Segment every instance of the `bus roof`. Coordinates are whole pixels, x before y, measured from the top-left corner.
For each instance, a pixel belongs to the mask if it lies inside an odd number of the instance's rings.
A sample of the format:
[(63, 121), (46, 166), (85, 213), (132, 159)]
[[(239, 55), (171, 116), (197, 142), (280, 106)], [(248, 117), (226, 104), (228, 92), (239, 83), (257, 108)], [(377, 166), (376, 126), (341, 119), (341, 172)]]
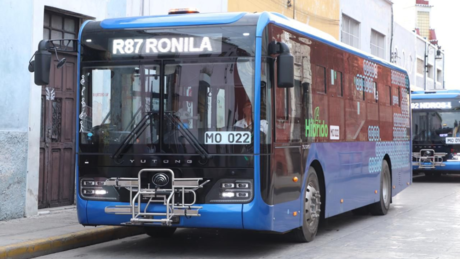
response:
[(332, 36), (324, 32), (305, 24), (287, 17), (281, 14), (276, 13), (264, 12), (260, 16), (257, 28), (257, 36), (261, 36), (263, 30), (267, 24), (272, 23), (282, 27), (288, 28), (298, 33), (312, 38), (313, 39), (331, 46), (340, 49), (381, 65), (398, 71), (403, 73), (407, 75), (406, 70), (402, 68), (397, 65), (353, 47), (338, 41)]
[(132, 17), (105, 19), (100, 24), (103, 29), (140, 29), (160, 27), (185, 26), (210, 25), (228, 24), (236, 22), (243, 17), (246, 13), (242, 12), (237, 13), (209, 13), (199, 14), (201, 13), (183, 14), (164, 15), (156, 16)]
[(413, 91), (411, 95), (411, 98), (415, 100), (424, 99), (445, 99), (460, 98), (460, 90), (428, 90), (426, 91)]
[[(112, 18), (101, 21), (100, 26), (104, 29), (140, 29), (160, 27), (187, 26), (213, 25), (230, 24), (236, 22), (249, 13), (243, 12), (238, 12), (234, 13), (202, 13), (182, 14), (138, 17)], [(270, 23), (289, 29), (331, 46), (354, 54), (368, 60), (401, 72), (407, 74), (405, 70), (399, 66), (338, 41), (332, 36), (324, 32), (310, 26), (287, 17), (279, 13), (263, 12), (264, 13), (252, 14), (249, 15), (259, 15), (257, 26), (256, 36), (262, 36), (263, 29)]]

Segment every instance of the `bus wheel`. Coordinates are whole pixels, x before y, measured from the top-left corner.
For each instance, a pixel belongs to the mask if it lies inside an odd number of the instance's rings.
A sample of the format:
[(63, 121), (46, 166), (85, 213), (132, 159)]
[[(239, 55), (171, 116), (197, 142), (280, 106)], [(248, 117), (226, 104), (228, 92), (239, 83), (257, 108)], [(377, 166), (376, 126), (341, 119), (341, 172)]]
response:
[(176, 230), (176, 228), (174, 227), (144, 227), (146, 234), (153, 238), (168, 238), (172, 236)]
[(314, 168), (310, 167), (307, 178), (304, 199), (303, 222), (302, 227), (293, 230), (292, 233), (295, 241), (300, 242), (308, 242), (312, 241), (315, 237), (317, 232), (320, 219), (321, 205), (321, 192), (318, 177)]
[(369, 209), (372, 215), (386, 215), (389, 209), (392, 195), (391, 181), (391, 177), (389, 168), (388, 164), (386, 160), (382, 160), (382, 167), (380, 181), (380, 201), (369, 206)]

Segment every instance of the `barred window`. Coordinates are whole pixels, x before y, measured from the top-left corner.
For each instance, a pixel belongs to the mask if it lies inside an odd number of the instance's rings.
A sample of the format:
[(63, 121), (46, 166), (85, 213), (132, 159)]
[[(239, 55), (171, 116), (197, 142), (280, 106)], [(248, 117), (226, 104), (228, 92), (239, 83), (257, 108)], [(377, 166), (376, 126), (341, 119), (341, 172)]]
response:
[(381, 58), (385, 58), (385, 36), (382, 34), (374, 30), (371, 30), (371, 42), (370, 40), (371, 54), (372, 54)]
[(422, 74), (423, 76), (424, 72), (424, 60), (417, 58), (417, 72), (418, 74)]
[(341, 41), (344, 43), (354, 47), (359, 48), (359, 40), (360, 36), (359, 29), (359, 22), (345, 15), (342, 15), (342, 30)]
[[(77, 39), (78, 32), (80, 20), (77, 18), (70, 16), (54, 12), (49, 10), (45, 10), (44, 16), (44, 20), (43, 39), (47, 40), (52, 39)], [(73, 42), (69, 42), (68, 48), (69, 47), (74, 49)], [(68, 44), (66, 42), (62, 44)]]

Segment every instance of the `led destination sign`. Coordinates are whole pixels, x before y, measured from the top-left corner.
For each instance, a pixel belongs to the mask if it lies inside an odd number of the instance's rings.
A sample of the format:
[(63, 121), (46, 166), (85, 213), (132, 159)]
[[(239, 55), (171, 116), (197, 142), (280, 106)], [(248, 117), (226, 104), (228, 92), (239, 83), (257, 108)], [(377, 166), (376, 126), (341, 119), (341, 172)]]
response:
[(222, 47), (222, 35), (208, 35), (206, 36), (176, 37), (170, 37), (164, 36), (161, 37), (137, 38), (111, 39), (111, 51), (113, 55), (129, 55), (138, 54), (147, 55), (170, 54), (217, 54), (221, 53)]
[(451, 102), (421, 102), (419, 103), (412, 103), (411, 106), (412, 109), (452, 109), (452, 107)]

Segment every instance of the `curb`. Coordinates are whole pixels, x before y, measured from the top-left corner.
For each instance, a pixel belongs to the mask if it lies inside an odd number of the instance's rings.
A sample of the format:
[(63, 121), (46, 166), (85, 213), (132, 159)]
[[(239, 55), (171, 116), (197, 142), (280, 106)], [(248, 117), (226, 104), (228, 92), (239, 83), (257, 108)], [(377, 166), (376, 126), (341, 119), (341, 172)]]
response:
[(138, 227), (128, 227), (108, 226), (89, 230), (85, 230), (69, 234), (34, 240), (0, 247), (0, 259), (8, 259), (6, 258), (16, 259), (36, 257), (81, 247), (105, 242), (141, 234), (145, 233), (143, 229)]

